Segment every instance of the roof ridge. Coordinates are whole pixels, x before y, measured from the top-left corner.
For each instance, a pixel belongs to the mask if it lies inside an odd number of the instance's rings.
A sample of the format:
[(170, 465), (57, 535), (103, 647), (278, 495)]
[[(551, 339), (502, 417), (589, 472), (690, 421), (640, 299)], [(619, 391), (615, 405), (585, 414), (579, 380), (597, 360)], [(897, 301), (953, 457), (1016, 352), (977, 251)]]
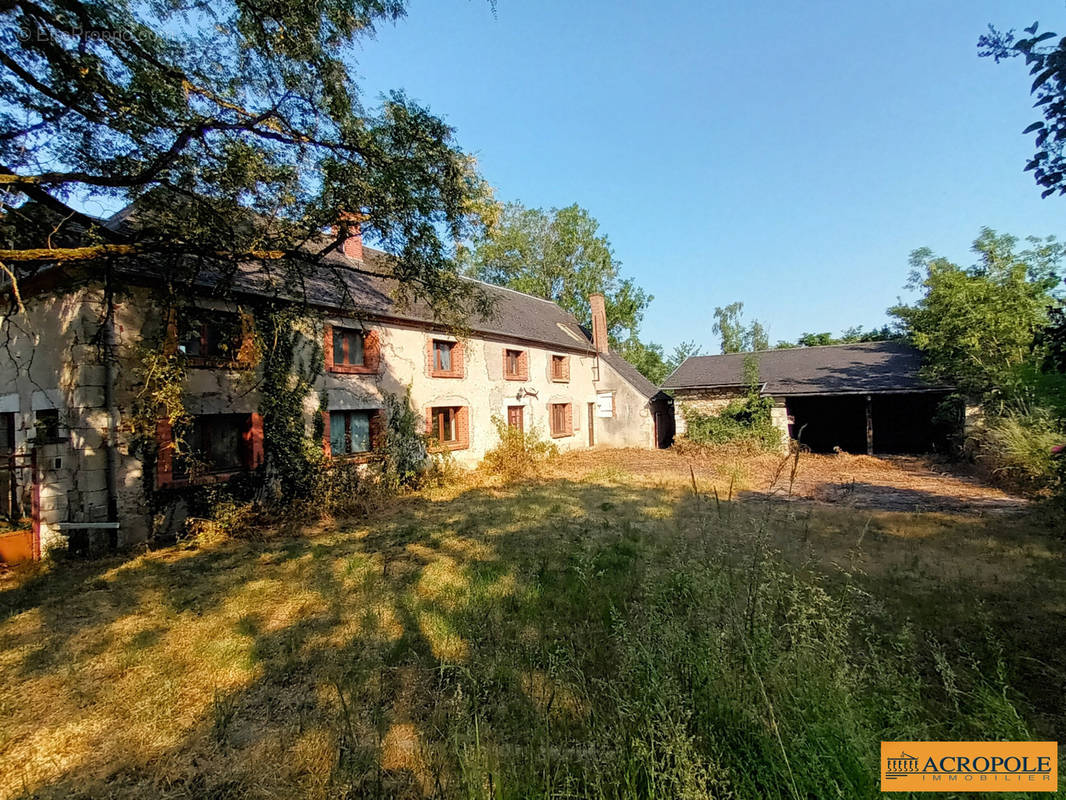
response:
[(799, 345), (788, 347), (780, 347), (730, 353), (710, 354), (703, 354), (688, 357), (691, 359), (698, 358), (719, 358), (729, 356), (736, 356), (753, 355), (765, 353), (784, 352), (798, 350), (807, 350), (868, 345), (897, 344), (907, 344), (903, 341), (887, 339), (864, 342), (850, 342), (822, 345)]

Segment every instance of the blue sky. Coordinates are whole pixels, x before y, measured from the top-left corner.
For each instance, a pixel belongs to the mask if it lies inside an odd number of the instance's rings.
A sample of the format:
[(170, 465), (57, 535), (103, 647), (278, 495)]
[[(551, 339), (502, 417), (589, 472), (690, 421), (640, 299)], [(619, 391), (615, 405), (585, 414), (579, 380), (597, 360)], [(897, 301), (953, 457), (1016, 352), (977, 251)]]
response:
[(1019, 30), (1039, 18), (1043, 29), (1066, 30), (1066, 5), (1062, 0), (994, 2), (694, 2), (559, 2), (499, 0), (496, 16), (482, 0), (411, 0), (408, 17), (362, 46), (357, 70), (370, 102), (387, 89), (400, 88), (454, 125), (463, 148), (475, 154), (500, 199), (547, 207), (579, 203), (599, 219), (627, 273), (656, 297), (645, 316), (644, 337), (670, 347), (691, 338), (713, 353), (719, 349), (711, 328), (713, 307), (738, 300), (770, 329), (771, 340), (886, 321), (884, 309), (903, 294), (909, 251), (923, 245), (962, 263), (971, 263), (969, 246), (983, 224), (1018, 235), (1066, 235), (1066, 199), (1043, 199), (1024, 165), (1033, 143), (1020, 132), (1034, 119), (1026, 70), (1020, 60), (1000, 65), (977, 57), (976, 41), (989, 22)]

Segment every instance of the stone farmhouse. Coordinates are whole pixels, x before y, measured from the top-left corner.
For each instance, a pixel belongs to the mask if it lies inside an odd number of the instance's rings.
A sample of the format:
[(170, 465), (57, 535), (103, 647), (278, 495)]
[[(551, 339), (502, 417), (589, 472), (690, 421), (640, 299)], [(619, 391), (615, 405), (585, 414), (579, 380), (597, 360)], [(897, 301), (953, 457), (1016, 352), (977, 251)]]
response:
[(754, 358), (758, 366), (758, 388), (762, 395), (773, 398), (772, 421), (781, 432), (783, 445), (795, 438), (815, 452), (842, 451), (861, 454), (921, 453), (946, 449), (948, 439), (962, 423), (962, 414), (953, 416), (942, 404), (953, 392), (952, 387), (927, 381), (920, 376), (921, 352), (904, 343), (888, 341), (769, 350), (751, 354), (734, 354), (690, 357), (665, 380), (662, 388), (671, 392), (675, 400), (677, 435), (686, 431), (685, 409), (714, 415), (750, 391), (745, 379), (745, 360)]
[[(38, 557), (73, 531), (92, 531), (119, 546), (145, 539), (160, 526), (159, 497), (189, 486), (229, 480), (263, 465), (263, 423), (257, 367), (243, 363), (258, 302), (286, 293), (279, 277), (259, 267), (240, 267), (225, 298), (214, 296), (210, 280), (196, 286), (177, 308), (161, 309), (155, 289), (164, 278), (146, 263), (118, 263), (89, 274), (55, 264), (20, 282), (26, 312), (10, 316), (0, 358), (0, 446), (9, 468), (0, 475), (1, 512), (10, 520), (29, 519), (24, 528), (0, 534), (0, 560)], [(592, 332), (554, 303), (508, 289), (484, 285), (496, 306), (492, 317), (471, 319), (463, 338), (436, 323), (430, 310), (418, 303), (398, 304), (391, 281), (346, 268), (387, 262), (389, 255), (364, 245), (355, 227), (341, 249), (323, 257), (323, 269), (307, 277), (300, 304), (310, 312), (296, 348), (299, 359), (325, 362), (302, 404), (307, 434), (322, 432), (322, 449), (332, 459), (368, 460), (382, 434), (384, 397), (407, 394), (434, 442), (462, 465), (475, 465), (499, 440), (493, 417), (522, 429), (536, 428), (564, 450), (600, 447), (664, 447), (673, 440), (673, 402), (609, 347), (603, 296), (592, 295)], [(184, 407), (193, 417), (186, 440), (200, 467), (192, 472), (173, 456), (171, 424), (159, 419), (149, 452), (136, 444), (131, 418), (144, 384), (143, 341), (163, 338), (185, 367)], [(122, 226), (123, 213), (105, 224)]]

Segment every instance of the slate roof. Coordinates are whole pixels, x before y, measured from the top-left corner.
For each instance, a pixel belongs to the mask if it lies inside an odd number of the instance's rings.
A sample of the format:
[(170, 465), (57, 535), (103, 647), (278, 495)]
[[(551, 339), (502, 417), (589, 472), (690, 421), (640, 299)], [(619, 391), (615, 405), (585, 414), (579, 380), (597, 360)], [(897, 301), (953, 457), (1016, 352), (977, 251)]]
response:
[[(918, 350), (902, 342), (872, 342), (761, 351), (757, 353), (760, 383), (764, 384), (763, 393), (771, 396), (935, 391), (951, 389), (948, 385), (931, 383), (920, 377), (921, 357)], [(663, 389), (723, 388), (744, 386), (744, 361), (748, 354), (691, 357), (681, 364), (664, 382)]]
[(660, 389), (656, 386), (635, 367), (618, 354), (612, 351), (605, 353), (601, 353), (600, 358), (612, 367), (626, 381), (643, 396), (649, 400), (660, 393)]
[[(398, 283), (394, 280), (365, 274), (359, 268), (380, 273), (389, 272), (391, 256), (386, 252), (364, 245), (362, 262), (351, 259), (337, 250), (327, 254), (313, 272), (305, 276), (303, 286), (289, 286), (281, 270), (272, 270), (269, 263), (242, 264), (232, 279), (232, 290), (255, 295), (282, 296), (346, 314), (354, 313), (374, 317), (403, 320), (432, 325), (435, 321), (432, 311), (426, 304), (416, 301), (401, 306), (394, 298)], [(593, 354), (595, 350), (590, 335), (572, 315), (553, 302), (507, 288), (475, 281), (494, 301), (494, 314), (490, 317), (474, 317), (467, 322), (472, 331), (548, 345), (556, 348)], [(643, 396), (649, 399), (661, 392), (655, 385), (617, 353), (611, 352), (599, 356)], [(134, 226), (134, 207), (130, 206), (111, 217), (105, 224), (113, 230), (128, 231)], [(199, 281), (206, 287), (212, 286), (219, 277), (204, 270)], [(135, 264), (126, 269), (150, 271)], [(330, 243), (324, 238), (321, 247)]]

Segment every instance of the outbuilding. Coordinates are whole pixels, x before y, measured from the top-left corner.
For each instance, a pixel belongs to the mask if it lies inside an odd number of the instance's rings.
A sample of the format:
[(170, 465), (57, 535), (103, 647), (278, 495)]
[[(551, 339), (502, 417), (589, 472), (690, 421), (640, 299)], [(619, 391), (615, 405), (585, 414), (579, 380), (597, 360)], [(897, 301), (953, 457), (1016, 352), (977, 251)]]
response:
[(905, 343), (891, 341), (780, 349), (748, 353), (690, 357), (664, 381), (663, 388), (674, 395), (677, 434), (685, 433), (685, 409), (715, 414), (751, 390), (745, 377), (755, 371), (745, 363), (754, 361), (758, 368), (757, 389), (762, 395), (774, 398), (773, 423), (789, 438), (798, 440), (815, 452), (884, 453), (923, 453), (944, 450), (963, 419), (955, 404), (947, 402), (954, 388), (922, 378), (920, 351)]

